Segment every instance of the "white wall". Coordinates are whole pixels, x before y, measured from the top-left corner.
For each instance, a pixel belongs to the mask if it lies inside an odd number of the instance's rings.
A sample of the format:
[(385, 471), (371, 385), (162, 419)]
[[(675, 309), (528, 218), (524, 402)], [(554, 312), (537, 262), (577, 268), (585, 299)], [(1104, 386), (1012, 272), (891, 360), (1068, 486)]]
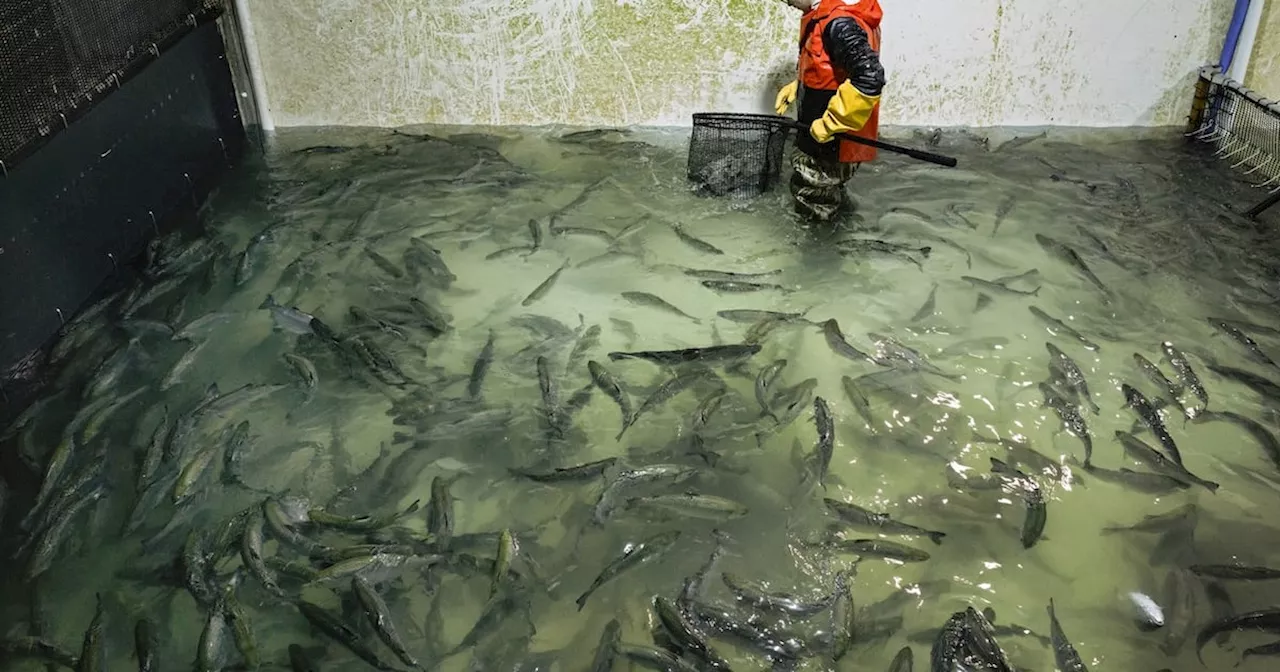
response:
[[(269, 112), (277, 125), (397, 125), (415, 123), (501, 124), (684, 125), (696, 111), (769, 111), (775, 84), (793, 72), (799, 13), (775, 0), (548, 0), (250, 0), (253, 28), (259, 46)], [(1115, 126), (1180, 124), (1187, 112), (1196, 68), (1216, 59), (1234, 0), (1112, 0), (1094, 3), (1041, 0), (881, 0), (885, 10), (883, 58), (890, 78), (882, 114), (884, 124), (934, 126), (995, 126), (1018, 125)]]

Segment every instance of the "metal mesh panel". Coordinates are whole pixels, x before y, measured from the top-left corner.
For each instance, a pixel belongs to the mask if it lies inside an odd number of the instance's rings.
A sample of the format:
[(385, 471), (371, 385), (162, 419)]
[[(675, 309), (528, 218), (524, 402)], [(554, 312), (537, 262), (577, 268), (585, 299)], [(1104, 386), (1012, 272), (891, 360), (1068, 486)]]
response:
[(703, 113), (693, 115), (693, 127), (688, 156), (688, 176), (699, 193), (717, 196), (753, 197), (770, 189), (776, 182), (779, 176), (790, 126), (787, 118), (777, 116), (723, 113)]
[(157, 44), (195, 24), (195, 16), (219, 10), (223, 0), (0, 0), (0, 160), (10, 169), (24, 150), (62, 128), (87, 108), (94, 99), (119, 85), (123, 69), (141, 58), (158, 55)]
[(1259, 95), (1236, 81), (1227, 79), (1215, 66), (1201, 69), (1189, 122), (1188, 136), (1211, 145), (1216, 149), (1215, 154), (1249, 177), (1257, 187), (1275, 189), (1280, 185), (1280, 105)]

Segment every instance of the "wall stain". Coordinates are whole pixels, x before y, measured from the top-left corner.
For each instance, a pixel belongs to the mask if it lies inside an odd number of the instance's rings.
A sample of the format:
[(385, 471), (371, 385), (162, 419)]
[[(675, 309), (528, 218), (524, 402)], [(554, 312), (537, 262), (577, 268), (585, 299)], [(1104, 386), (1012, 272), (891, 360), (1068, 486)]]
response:
[[(683, 125), (697, 111), (769, 112), (775, 87), (794, 70), (799, 12), (774, 0), (471, 0), (465, 3), (427, 3), (420, 0), (295, 0), (252, 4), (271, 110), (278, 125), (396, 125), (422, 123), (470, 124)], [(1119, 125), (1176, 123), (1187, 107), (1175, 92), (1185, 87), (1187, 75), (1216, 56), (1230, 7), (1229, 0), (1188, 0), (1153, 10), (1148, 0), (1112, 0), (1104, 6), (1066, 3), (1048, 6), (1032, 0), (974, 0), (962, 3), (886, 0), (883, 59), (890, 79), (883, 103), (882, 122), (888, 125)], [(1123, 35), (1112, 34), (1111, 16), (1140, 15)]]

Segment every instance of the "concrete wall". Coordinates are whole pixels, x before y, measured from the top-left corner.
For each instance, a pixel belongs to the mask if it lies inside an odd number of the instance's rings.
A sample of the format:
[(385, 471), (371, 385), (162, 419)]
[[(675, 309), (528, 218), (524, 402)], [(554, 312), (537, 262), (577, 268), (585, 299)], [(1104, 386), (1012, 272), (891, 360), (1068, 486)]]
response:
[[(1249, 62), (1249, 67), (1245, 80), (1246, 86), (1269, 98), (1276, 99), (1280, 98), (1280, 2), (1272, 1), (1265, 4)], [(1264, 0), (1253, 0), (1258, 3)]]
[[(252, 2), (252, 28), (261, 53), (269, 110), (277, 125), (397, 125), (414, 123), (684, 125), (695, 111), (768, 111), (776, 84), (792, 78), (799, 13), (775, 0), (566, 0), (264, 0)], [(1063, 125), (1114, 126), (1180, 124), (1188, 109), (1195, 68), (1216, 60), (1233, 0), (1111, 0), (1099, 3), (1044, 0), (881, 0), (886, 12), (883, 58), (890, 78), (882, 118), (886, 124), (937, 126)]]

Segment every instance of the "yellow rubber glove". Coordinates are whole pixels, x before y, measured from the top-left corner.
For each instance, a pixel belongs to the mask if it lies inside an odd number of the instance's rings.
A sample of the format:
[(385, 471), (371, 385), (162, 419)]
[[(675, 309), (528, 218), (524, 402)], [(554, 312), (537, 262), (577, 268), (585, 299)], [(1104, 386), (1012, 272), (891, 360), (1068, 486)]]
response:
[(867, 122), (873, 110), (880, 100), (880, 96), (867, 96), (847, 81), (840, 85), (830, 102), (824, 115), (811, 124), (810, 134), (819, 143), (831, 142), (838, 133), (861, 130)]
[(784, 115), (787, 111), (791, 104), (795, 102), (798, 92), (798, 80), (794, 80), (780, 89), (777, 95), (775, 103), (775, 107), (777, 115)]

